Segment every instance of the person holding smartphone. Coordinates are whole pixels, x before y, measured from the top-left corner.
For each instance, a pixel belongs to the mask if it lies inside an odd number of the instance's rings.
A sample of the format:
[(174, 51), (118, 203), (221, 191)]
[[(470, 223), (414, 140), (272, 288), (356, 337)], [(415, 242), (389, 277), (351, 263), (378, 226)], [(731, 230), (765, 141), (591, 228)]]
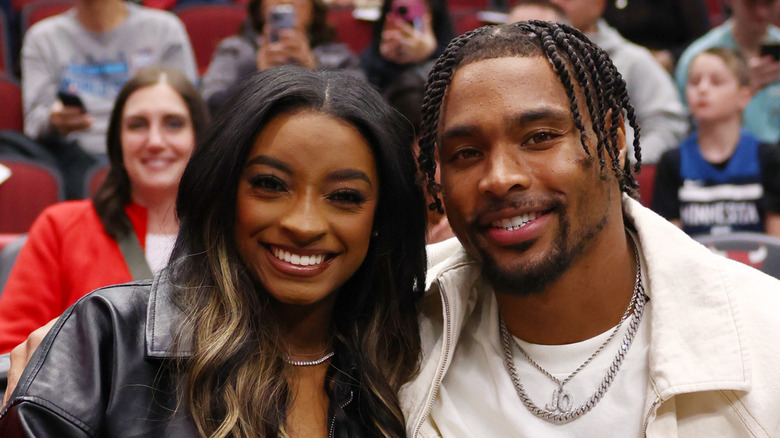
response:
[(381, 15), (375, 26), (371, 43), (361, 54), (360, 61), (369, 81), (385, 94), (401, 83), (408, 84), (409, 80), (405, 75), (412, 75), (419, 78), (421, 90), (428, 72), (437, 56), (443, 51), (447, 44), (456, 34), (444, 0), (384, 0)]
[(710, 47), (724, 47), (739, 51), (747, 60), (750, 71), (751, 85), (754, 95), (742, 115), (744, 129), (763, 142), (776, 143), (780, 138), (780, 62), (770, 54), (773, 49), (765, 49), (762, 53), (762, 47), (780, 43), (780, 28), (773, 24), (780, 16), (780, 0), (726, 0), (731, 12), (730, 19), (695, 41), (683, 52), (678, 63), (675, 76), (678, 88), (683, 98), (691, 63), (695, 56)]
[(22, 78), (21, 82), (24, 111), (24, 134), (45, 144), (52, 152), (64, 177), (66, 198), (73, 199), (83, 197), (85, 172), (94, 164), (105, 160), (106, 143), (105, 139), (112, 107), (122, 85), (144, 67), (155, 65), (180, 71), (194, 84), (197, 80), (195, 59), (187, 33), (181, 21), (173, 13), (148, 8), (121, 0), (77, 0), (74, 8), (36, 23), (25, 34), (21, 52)]
[(232, 90), (245, 78), (257, 71), (262, 71), (273, 66), (293, 64), (311, 69), (344, 70), (355, 76), (364, 79), (358, 60), (346, 45), (339, 42), (334, 29), (327, 21), (327, 6), (320, 0), (251, 0), (247, 3), (248, 19), (239, 33), (220, 42), (202, 79), (201, 91), (211, 110), (215, 112)]

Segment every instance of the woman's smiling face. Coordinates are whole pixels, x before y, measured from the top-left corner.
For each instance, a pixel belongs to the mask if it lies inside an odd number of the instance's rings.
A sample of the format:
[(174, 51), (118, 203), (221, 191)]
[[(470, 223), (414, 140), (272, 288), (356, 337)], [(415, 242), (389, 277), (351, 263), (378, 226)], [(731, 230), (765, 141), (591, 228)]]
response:
[(333, 295), (360, 267), (368, 251), (379, 193), (379, 181), (373, 154), (365, 139), (356, 128), (343, 120), (310, 109), (278, 114), (264, 128), (257, 138), (247, 158), (238, 188), (236, 211), (236, 238), (240, 256), (250, 271), (278, 302), (293, 305), (308, 305), (318, 303)]

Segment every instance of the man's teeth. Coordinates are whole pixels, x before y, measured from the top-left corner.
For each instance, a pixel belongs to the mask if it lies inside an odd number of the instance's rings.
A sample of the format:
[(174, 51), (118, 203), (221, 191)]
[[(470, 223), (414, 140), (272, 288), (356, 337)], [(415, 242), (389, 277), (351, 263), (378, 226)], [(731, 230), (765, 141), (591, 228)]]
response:
[(295, 265), (306, 266), (315, 265), (323, 263), (325, 256), (324, 254), (314, 255), (301, 255), (282, 250), (278, 248), (273, 248), (273, 255), (279, 259)]
[(540, 214), (534, 212), (532, 213), (528, 213), (511, 218), (503, 219), (496, 221), (491, 224), (494, 228), (503, 228), (507, 230), (515, 230), (520, 228), (524, 226), (530, 222), (536, 219)]

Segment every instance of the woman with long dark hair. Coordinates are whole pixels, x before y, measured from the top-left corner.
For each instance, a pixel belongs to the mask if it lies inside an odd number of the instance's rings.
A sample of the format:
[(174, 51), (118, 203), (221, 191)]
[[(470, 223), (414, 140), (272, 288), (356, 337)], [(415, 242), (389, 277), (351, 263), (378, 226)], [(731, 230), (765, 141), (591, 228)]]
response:
[(411, 149), (413, 132), (368, 84), (343, 74), (311, 71), (290, 66), (267, 70), (251, 78), (218, 116), (205, 141), (196, 149), (182, 178), (177, 203), (180, 231), (169, 266), (151, 282), (109, 287), (95, 292), (66, 312), (37, 350), (0, 419), (0, 434), (77, 436), (94, 435), (243, 437), (307, 436), (405, 436), (404, 419), (396, 393), (417, 371), (420, 349), (415, 300), (424, 286), (426, 216)]

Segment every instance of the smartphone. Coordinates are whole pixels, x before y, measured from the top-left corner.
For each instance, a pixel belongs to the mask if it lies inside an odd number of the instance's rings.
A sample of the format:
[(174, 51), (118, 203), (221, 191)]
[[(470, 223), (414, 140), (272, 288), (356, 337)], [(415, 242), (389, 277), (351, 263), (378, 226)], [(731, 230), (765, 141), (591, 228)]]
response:
[(270, 10), (267, 24), (271, 26), (270, 35), (271, 42), (276, 42), (279, 38), (279, 30), (286, 29), (291, 29), (295, 27), (296, 15), (294, 7), (289, 4), (281, 4), (273, 7)]
[(780, 43), (773, 43), (771, 44), (762, 44), (760, 47), (760, 53), (762, 57), (768, 55), (772, 57), (776, 61), (780, 61)]
[(78, 95), (68, 92), (69, 91), (60, 90), (57, 95), (59, 100), (62, 101), (64, 106), (75, 107), (79, 108), (83, 113), (87, 111), (83, 102)]
[(425, 13), (425, 9), (422, 0), (397, 0), (393, 2), (392, 12), (396, 15), (416, 28), (416, 29), (421, 30), (421, 24), (422, 17)]

